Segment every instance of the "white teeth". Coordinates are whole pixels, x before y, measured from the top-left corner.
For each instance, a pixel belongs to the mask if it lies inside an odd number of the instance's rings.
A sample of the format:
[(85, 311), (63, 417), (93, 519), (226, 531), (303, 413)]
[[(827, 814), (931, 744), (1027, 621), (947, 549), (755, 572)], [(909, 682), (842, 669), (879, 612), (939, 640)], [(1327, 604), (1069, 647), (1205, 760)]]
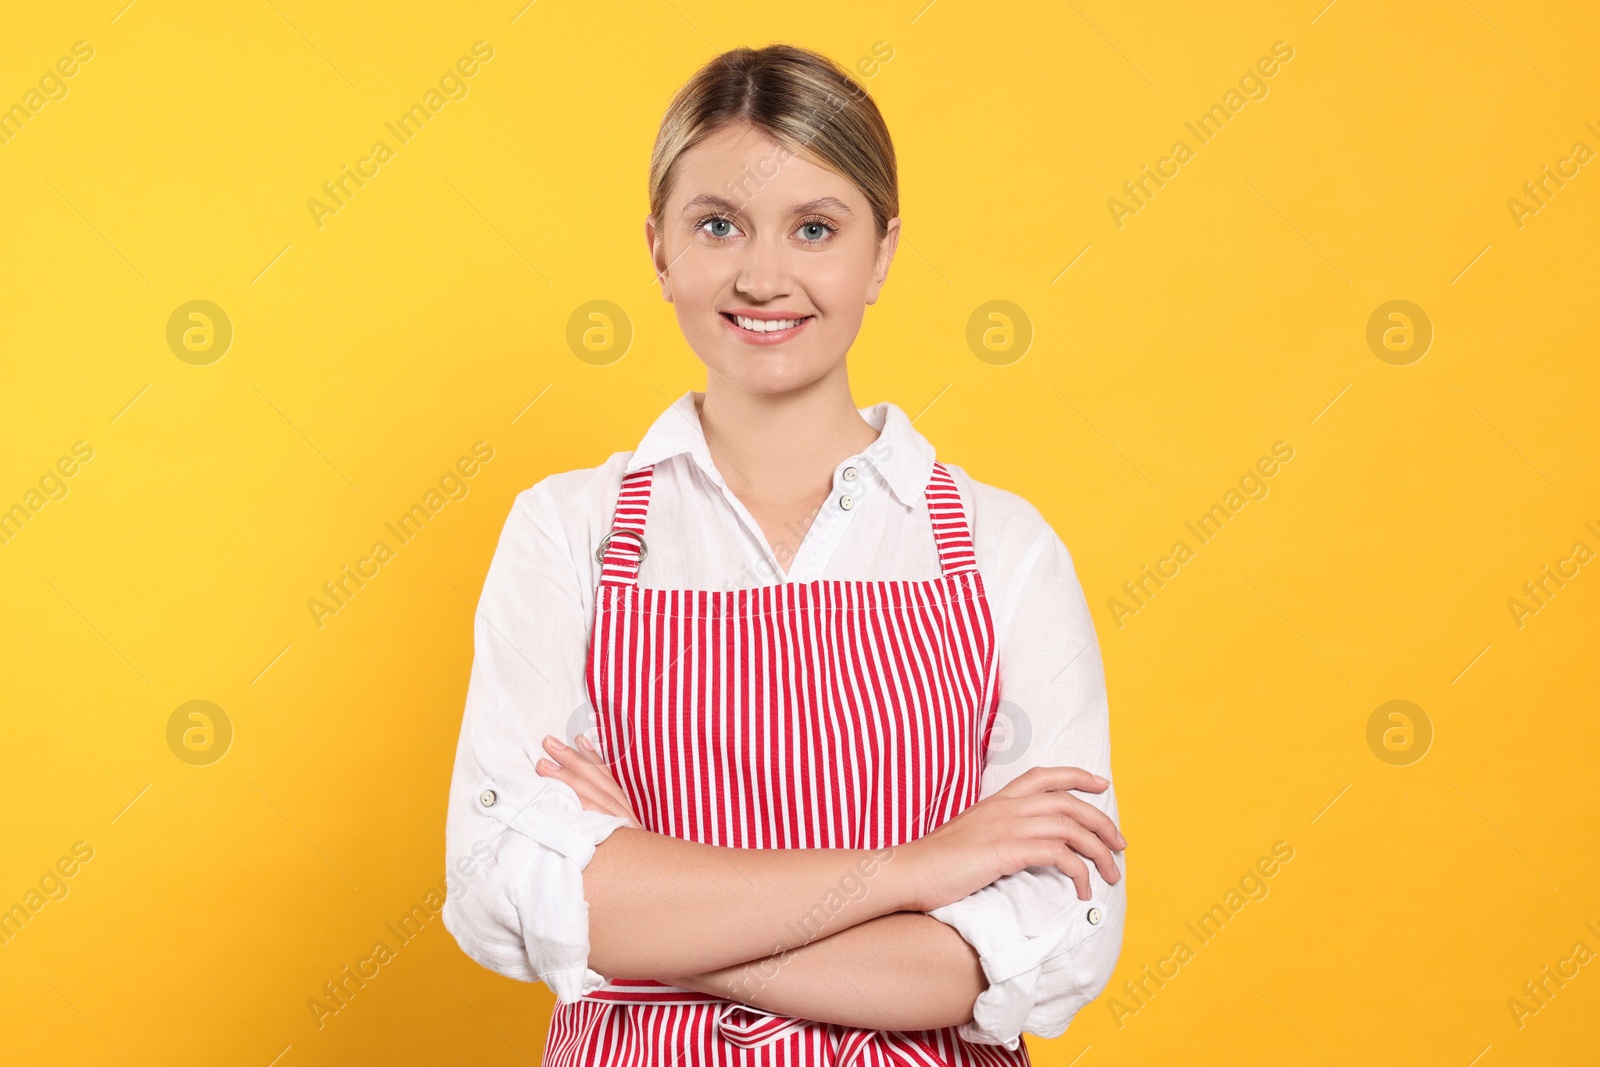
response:
[(735, 320), (742, 328), (756, 332), (770, 332), (790, 328), (806, 320), (802, 319), (758, 320), (735, 315)]

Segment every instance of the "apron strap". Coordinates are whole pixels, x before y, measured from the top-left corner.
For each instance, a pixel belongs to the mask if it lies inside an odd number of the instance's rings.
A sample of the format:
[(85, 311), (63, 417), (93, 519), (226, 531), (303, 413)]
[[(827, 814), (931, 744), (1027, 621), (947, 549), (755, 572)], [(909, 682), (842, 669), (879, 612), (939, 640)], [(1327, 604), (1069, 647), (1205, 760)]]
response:
[(612, 528), (602, 539), (595, 554), (602, 565), (600, 585), (631, 586), (636, 584), (639, 565), (648, 551), (644, 536), (652, 482), (653, 466), (647, 466), (624, 475), (615, 509)]
[(977, 570), (975, 552), (959, 491), (953, 478), (942, 463), (935, 461), (929, 482), (924, 491), (928, 504), (942, 571), (946, 575)]

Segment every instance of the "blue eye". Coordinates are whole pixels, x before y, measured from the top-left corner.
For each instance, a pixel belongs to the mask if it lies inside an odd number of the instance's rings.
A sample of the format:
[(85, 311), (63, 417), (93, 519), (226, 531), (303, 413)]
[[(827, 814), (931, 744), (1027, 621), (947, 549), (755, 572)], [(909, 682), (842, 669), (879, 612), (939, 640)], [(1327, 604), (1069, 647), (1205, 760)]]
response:
[(809, 221), (801, 224), (800, 229), (803, 235), (809, 231), (821, 231), (808, 238), (808, 243), (814, 243), (822, 241), (833, 232), (833, 227), (822, 221)]
[[(700, 220), (697, 228), (708, 237), (719, 242), (724, 242), (733, 236), (733, 219), (727, 218), (721, 214), (707, 214), (706, 218)], [(706, 227), (713, 227), (708, 231)]]

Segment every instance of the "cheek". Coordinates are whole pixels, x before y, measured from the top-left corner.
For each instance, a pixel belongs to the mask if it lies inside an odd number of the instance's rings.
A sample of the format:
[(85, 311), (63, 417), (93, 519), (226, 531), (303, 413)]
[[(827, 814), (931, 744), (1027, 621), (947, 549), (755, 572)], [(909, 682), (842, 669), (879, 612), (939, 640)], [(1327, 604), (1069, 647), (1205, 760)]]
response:
[(705, 250), (695, 248), (684, 252), (671, 268), (672, 292), (674, 300), (681, 312), (693, 311), (704, 312), (709, 310), (732, 281), (730, 264), (714, 256), (705, 254)]
[(866, 291), (871, 279), (872, 264), (858, 256), (816, 257), (800, 275), (799, 279), (812, 303), (824, 314), (830, 316), (847, 316), (863, 307)]
[(728, 287), (721, 282), (717, 268), (709, 262), (689, 263), (695, 254), (691, 252), (672, 269), (672, 310), (684, 338), (702, 358), (717, 351), (724, 340), (724, 329), (714, 309)]

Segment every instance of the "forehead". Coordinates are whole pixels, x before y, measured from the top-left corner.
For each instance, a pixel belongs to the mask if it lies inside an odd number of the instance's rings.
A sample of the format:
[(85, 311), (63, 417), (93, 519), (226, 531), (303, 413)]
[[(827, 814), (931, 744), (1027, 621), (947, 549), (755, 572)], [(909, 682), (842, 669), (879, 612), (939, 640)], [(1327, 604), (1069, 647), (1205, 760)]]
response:
[(868, 204), (865, 197), (850, 180), (811, 155), (792, 152), (762, 130), (746, 123), (720, 128), (683, 153), (677, 161), (670, 203), (680, 206), (692, 198), (712, 194), (744, 202), (747, 211), (781, 212), (789, 205), (823, 196), (832, 196), (860, 209)]

